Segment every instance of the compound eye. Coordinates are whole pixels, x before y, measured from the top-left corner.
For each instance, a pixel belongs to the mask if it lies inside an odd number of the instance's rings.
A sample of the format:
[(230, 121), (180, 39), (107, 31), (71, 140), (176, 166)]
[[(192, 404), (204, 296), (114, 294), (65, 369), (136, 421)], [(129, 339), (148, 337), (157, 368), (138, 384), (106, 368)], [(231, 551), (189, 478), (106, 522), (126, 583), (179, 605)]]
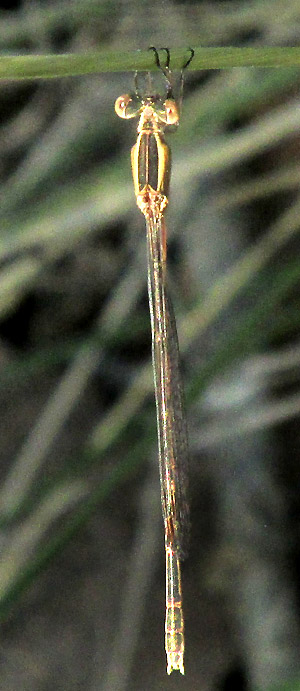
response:
[(126, 111), (128, 107), (132, 100), (131, 96), (129, 94), (125, 94), (118, 97), (115, 102), (115, 111), (118, 116), (125, 119), (128, 118)]
[(117, 98), (115, 104), (115, 111), (118, 116), (122, 118), (127, 119), (135, 117), (140, 113), (141, 105), (140, 99), (135, 95), (125, 94)]
[(165, 106), (166, 123), (167, 125), (171, 125), (178, 124), (179, 120), (179, 114), (178, 109), (176, 103), (173, 99), (168, 99), (165, 101), (164, 108)]

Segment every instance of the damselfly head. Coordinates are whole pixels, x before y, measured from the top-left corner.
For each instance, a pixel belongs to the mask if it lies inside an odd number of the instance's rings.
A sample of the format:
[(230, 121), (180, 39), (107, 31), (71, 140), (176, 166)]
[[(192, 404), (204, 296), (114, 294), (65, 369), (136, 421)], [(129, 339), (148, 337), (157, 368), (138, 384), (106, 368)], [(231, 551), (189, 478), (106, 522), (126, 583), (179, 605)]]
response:
[(156, 128), (161, 123), (161, 126), (178, 125), (179, 121), (179, 109), (176, 101), (172, 98), (167, 98), (164, 102), (159, 95), (151, 96), (146, 96), (143, 98), (138, 95), (132, 94), (123, 94), (116, 99), (115, 104), (115, 111), (118, 116), (124, 119), (129, 119), (140, 115), (143, 123), (157, 122)]

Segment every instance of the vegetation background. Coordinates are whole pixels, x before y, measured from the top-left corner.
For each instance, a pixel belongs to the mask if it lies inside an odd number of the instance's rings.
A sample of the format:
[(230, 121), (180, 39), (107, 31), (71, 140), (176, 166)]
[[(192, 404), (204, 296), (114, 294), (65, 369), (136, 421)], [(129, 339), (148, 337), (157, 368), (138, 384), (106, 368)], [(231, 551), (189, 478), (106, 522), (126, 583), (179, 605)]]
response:
[[(7, 691), (100, 691), (200, 689), (204, 691), (300, 690), (299, 648), (299, 445), (300, 379), (299, 242), (300, 70), (296, 67), (273, 69), (243, 68), (197, 71), (191, 65), (186, 77), (181, 126), (170, 140), (173, 156), (169, 225), (169, 280), (176, 313), (182, 355), (190, 439), (191, 542), (182, 575), (186, 626), (186, 676), (166, 676), (164, 646), (164, 546), (160, 505), (147, 295), (144, 221), (134, 202), (129, 155), (135, 136), (134, 124), (120, 121), (114, 114), (115, 97), (133, 88), (133, 73), (98, 74), (40, 81), (5, 81), (1, 83), (0, 166), (0, 456), (1, 490), (0, 633), (1, 687)], [(43, 0), (1, 3), (0, 42), (2, 55), (20, 55), (132, 51), (152, 45), (180, 49), (184, 58), (188, 46), (298, 46), (300, 34), (299, 0), (234, 0), (186, 3), (167, 0)], [(160, 74), (155, 75), (155, 88), (165, 88)]]

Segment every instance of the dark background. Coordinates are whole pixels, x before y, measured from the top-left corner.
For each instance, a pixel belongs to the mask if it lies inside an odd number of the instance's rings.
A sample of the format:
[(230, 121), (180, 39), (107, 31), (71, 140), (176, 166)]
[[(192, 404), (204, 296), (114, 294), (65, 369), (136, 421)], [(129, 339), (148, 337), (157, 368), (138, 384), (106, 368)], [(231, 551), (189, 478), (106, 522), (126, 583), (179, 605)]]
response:
[[(186, 75), (182, 121), (177, 133), (168, 139), (174, 153), (169, 214), (169, 281), (178, 323), (190, 437), (191, 538), (188, 558), (183, 566), (183, 589), (186, 630), (185, 678), (176, 673), (166, 677), (164, 645), (164, 544), (160, 505), (153, 387), (150, 366), (150, 330), (146, 286), (146, 254), (144, 220), (134, 203), (129, 152), (135, 138), (135, 123), (118, 120), (113, 110), (116, 97), (133, 89), (133, 74), (106, 74), (31, 82), (2, 82), (0, 93), (0, 456), (1, 488), (0, 637), (1, 689), (29, 691), (198, 689), (202, 691), (299, 690), (299, 443), (300, 379), (299, 244), (300, 68), (272, 69), (237, 68), (231, 70), (194, 72), (191, 65)], [(300, 9), (298, 0), (211, 2), (108, 1), (26, 2), (0, 4), (1, 54), (63, 53), (96, 50), (133, 50), (151, 45), (187, 48), (191, 46), (299, 46)], [(165, 89), (159, 73), (154, 77), (156, 88)]]

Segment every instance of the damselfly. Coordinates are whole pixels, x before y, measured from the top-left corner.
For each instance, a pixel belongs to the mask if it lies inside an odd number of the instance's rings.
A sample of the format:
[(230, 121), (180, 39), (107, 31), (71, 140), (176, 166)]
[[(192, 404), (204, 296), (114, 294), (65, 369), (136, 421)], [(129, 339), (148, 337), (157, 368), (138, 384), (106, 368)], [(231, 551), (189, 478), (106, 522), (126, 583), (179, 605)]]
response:
[[(177, 331), (171, 302), (166, 288), (166, 257), (167, 253), (165, 215), (168, 202), (170, 171), (170, 150), (164, 139), (165, 128), (179, 123), (179, 107), (173, 95), (173, 76), (170, 69), (170, 54), (168, 49), (163, 49), (166, 53), (166, 65), (162, 66), (156, 49), (152, 47), (157, 65), (163, 73), (166, 83), (166, 98), (152, 92), (151, 80), (149, 75), (147, 92), (141, 94), (138, 84), (138, 75), (135, 76), (135, 93), (123, 95), (116, 100), (115, 109), (119, 116), (126, 119), (139, 116), (137, 140), (131, 151), (132, 173), (137, 204), (146, 219), (148, 262), (148, 288), (152, 333), (152, 354), (157, 416), (161, 497), (165, 534), (166, 566), (166, 602), (165, 645), (167, 660), (167, 674), (177, 669), (184, 675), (184, 623), (182, 605), (180, 562), (184, 555), (184, 546), (189, 524), (189, 512), (187, 500), (187, 475), (188, 453), (186, 424), (182, 398)], [(195, 51), (190, 48), (190, 57), (181, 71), (180, 100), (182, 100), (183, 70), (192, 60)]]

